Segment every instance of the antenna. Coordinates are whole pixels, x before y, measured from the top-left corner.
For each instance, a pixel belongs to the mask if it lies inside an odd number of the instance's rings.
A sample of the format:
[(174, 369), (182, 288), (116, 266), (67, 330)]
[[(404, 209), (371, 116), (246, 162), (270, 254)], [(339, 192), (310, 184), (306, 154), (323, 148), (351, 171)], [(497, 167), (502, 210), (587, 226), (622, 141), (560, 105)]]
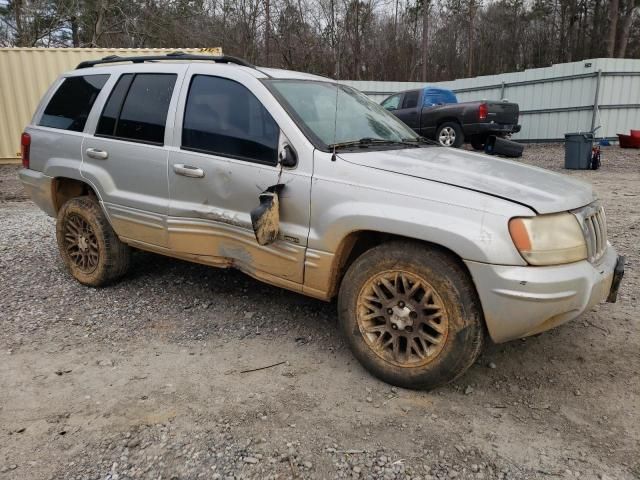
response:
[(337, 54), (337, 58), (336, 87), (335, 107), (334, 118), (334, 127), (333, 150), (331, 159), (332, 163), (336, 161), (336, 151), (337, 129), (337, 123), (338, 105), (339, 91), (340, 83), (339, 85), (340, 67), (340, 48), (341, 47), (337, 46), (338, 51)]
[(334, 124), (334, 131), (333, 146), (333, 150), (332, 154), (331, 161), (335, 162), (336, 160), (336, 150), (337, 128), (337, 121), (338, 105), (338, 101), (339, 85), (340, 84), (336, 83), (336, 94), (335, 101)]

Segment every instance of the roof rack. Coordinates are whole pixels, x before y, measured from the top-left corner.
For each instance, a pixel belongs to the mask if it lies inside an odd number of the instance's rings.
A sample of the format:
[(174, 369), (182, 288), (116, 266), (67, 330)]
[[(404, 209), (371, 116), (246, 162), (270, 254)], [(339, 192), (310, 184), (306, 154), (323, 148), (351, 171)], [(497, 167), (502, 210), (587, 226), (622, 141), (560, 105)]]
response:
[(148, 61), (169, 60), (193, 60), (210, 61), (218, 63), (229, 63), (256, 69), (256, 67), (245, 60), (235, 57), (226, 55), (216, 56), (191, 54), (180, 51), (176, 51), (165, 55), (158, 55), (123, 57), (115, 55), (108, 56), (98, 60), (84, 61), (77, 65), (76, 69), (80, 69), (92, 67), (98, 65), (126, 62), (139, 63), (143, 63)]

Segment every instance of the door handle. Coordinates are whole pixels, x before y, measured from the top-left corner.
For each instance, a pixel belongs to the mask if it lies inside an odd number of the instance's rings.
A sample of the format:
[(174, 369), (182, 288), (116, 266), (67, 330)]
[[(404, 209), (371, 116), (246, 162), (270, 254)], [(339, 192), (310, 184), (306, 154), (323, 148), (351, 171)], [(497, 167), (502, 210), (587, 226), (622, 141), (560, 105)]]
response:
[(103, 150), (91, 148), (87, 148), (86, 151), (87, 156), (96, 159), (104, 160), (108, 158), (108, 152), (107, 152)]
[(200, 168), (195, 167), (190, 165), (178, 164), (174, 164), (173, 169), (176, 174), (181, 175), (186, 177), (197, 178), (201, 178), (205, 176), (204, 171)]

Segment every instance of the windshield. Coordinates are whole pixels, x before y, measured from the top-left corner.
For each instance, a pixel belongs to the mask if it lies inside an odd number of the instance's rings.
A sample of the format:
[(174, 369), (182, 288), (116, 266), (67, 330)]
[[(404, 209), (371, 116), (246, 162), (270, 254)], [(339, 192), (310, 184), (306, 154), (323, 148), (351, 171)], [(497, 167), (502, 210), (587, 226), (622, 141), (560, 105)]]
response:
[(305, 131), (321, 142), (326, 148), (333, 145), (359, 141), (363, 139), (377, 141), (377, 140), (395, 142), (417, 141), (419, 137), (416, 133), (395, 117), (363, 94), (353, 88), (328, 82), (301, 80), (273, 80), (268, 82), (277, 92), (288, 108), (295, 116)]

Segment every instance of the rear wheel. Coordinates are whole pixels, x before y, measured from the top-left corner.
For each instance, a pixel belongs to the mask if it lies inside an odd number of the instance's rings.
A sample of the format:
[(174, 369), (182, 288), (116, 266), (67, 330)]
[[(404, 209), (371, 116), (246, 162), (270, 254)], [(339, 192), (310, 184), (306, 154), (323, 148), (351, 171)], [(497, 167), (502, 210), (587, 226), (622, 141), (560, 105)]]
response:
[(464, 142), (464, 135), (459, 124), (455, 122), (446, 122), (439, 126), (436, 132), (436, 139), (442, 146), (459, 148)]
[(470, 142), (473, 149), (479, 151), (483, 151), (485, 146), (486, 140), (486, 138), (484, 138), (474, 137)]
[(73, 198), (66, 202), (58, 212), (56, 230), (57, 240), (60, 254), (67, 268), (74, 278), (83, 284), (95, 287), (103, 286), (124, 275), (128, 269), (130, 258), (130, 250), (128, 246), (120, 241), (108, 222), (104, 213), (97, 202), (88, 196)]
[(467, 273), (458, 261), (445, 252), (409, 242), (393, 242), (378, 246), (362, 254), (349, 269), (341, 285), (338, 302), (340, 326), (353, 353), (366, 369), (379, 378), (391, 384), (407, 388), (430, 389), (452, 381), (463, 373), (475, 360), (481, 351), (484, 335), (484, 326), (481, 310), (474, 287)]

